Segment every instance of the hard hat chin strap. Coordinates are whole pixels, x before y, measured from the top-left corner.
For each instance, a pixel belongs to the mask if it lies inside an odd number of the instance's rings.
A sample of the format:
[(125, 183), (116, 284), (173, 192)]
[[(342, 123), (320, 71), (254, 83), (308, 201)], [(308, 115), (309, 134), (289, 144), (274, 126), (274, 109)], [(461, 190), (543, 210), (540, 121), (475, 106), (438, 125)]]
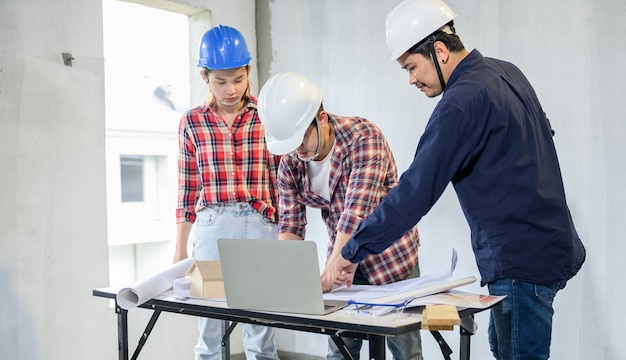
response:
[(445, 83), (441, 69), (438, 63), (434, 46), (435, 41), (435, 37), (431, 36), (428, 41), (432, 59), (438, 75), (442, 89), (442, 93), (445, 89)]

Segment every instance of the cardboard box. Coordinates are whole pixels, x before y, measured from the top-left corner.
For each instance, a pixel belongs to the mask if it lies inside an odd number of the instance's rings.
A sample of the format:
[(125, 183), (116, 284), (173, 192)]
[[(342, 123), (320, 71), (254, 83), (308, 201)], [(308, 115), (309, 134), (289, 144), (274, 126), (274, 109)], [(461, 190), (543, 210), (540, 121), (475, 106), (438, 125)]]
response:
[(203, 298), (223, 298), (225, 295), (223, 279), (221, 269), (220, 261), (207, 261), (195, 260), (188, 270), (187, 275), (190, 280), (190, 294), (192, 297)]

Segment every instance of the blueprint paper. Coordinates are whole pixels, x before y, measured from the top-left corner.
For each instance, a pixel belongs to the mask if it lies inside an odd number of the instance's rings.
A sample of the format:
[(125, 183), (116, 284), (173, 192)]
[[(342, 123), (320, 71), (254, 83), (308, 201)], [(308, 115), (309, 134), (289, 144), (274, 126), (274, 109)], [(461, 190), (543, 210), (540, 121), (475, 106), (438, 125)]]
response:
[(154, 275), (146, 279), (139, 281), (128, 287), (123, 288), (117, 293), (116, 300), (118, 305), (122, 308), (128, 310), (137, 307), (150, 299), (172, 288), (175, 279), (183, 278), (190, 267), (194, 262), (194, 258), (187, 258), (175, 264), (161, 272)]
[(473, 283), (477, 280), (475, 276), (469, 276), (463, 278), (451, 280), (425, 286), (421, 286), (400, 292), (388, 293), (386, 296), (375, 298), (373, 302), (384, 304), (400, 303), (406, 301), (408, 301), (425, 296), (439, 293), (450, 290), (454, 288)]
[(427, 275), (396, 282), (390, 284), (382, 285), (386, 292), (403, 292), (418, 288), (422, 288), (433, 285), (452, 280), (452, 276), (456, 267), (458, 259), (457, 253), (455, 249), (453, 249), (450, 269), (443, 270), (437, 273)]
[(507, 296), (499, 296), (479, 294), (465, 292), (457, 290), (449, 290), (449, 291), (422, 297), (415, 299), (408, 304), (407, 307), (422, 306), (432, 304), (444, 304), (451, 305), (463, 308), (476, 308), (481, 309), (490, 307), (504, 299)]
[(349, 288), (342, 286), (324, 294), (324, 299), (363, 302), (386, 304), (398, 303), (408, 300), (449, 290), (453, 288), (475, 282), (476, 278), (473, 276), (457, 279), (452, 278), (458, 259), (457, 253), (454, 248), (452, 252), (451, 264), (449, 268), (436, 273), (383, 285), (354, 285)]

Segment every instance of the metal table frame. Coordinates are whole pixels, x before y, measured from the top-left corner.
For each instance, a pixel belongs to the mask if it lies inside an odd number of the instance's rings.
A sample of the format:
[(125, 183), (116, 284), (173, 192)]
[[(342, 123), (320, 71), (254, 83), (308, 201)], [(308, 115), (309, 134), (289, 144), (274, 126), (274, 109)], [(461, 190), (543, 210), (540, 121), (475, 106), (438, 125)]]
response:
[[(235, 326), (240, 322), (326, 335), (330, 335), (346, 359), (353, 359), (340, 336), (358, 338), (369, 341), (369, 360), (384, 360), (386, 355), (385, 336), (395, 336), (421, 328), (421, 318), (416, 318), (415, 322), (399, 326), (363, 324), (343, 322), (335, 320), (328, 320), (323, 317), (311, 318), (297, 314), (277, 313), (270, 313), (214, 306), (193, 304), (169, 299), (151, 299), (138, 307), (154, 311), (140, 338), (133, 355), (129, 358), (128, 330), (128, 311), (115, 304), (115, 311), (117, 315), (118, 347), (118, 354), (119, 360), (137, 359), (161, 313), (166, 312), (223, 320), (222, 354), (225, 359), (230, 359), (230, 348), (229, 337)], [(461, 318), (460, 331), (460, 360), (470, 360), (470, 345), (471, 337), (475, 332), (474, 314), (487, 309), (462, 309), (458, 312)], [(450, 356), (453, 352), (438, 331), (430, 331), (439, 345), (445, 360), (450, 360)], [(106, 289), (95, 289), (92, 296), (115, 299), (117, 293)]]

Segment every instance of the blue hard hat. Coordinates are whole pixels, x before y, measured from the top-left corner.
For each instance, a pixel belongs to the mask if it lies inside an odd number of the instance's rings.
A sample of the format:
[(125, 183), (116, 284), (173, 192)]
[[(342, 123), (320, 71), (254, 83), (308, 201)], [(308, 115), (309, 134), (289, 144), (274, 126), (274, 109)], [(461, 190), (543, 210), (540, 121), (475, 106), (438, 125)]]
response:
[(212, 70), (229, 69), (237, 68), (248, 65), (251, 58), (250, 52), (248, 50), (247, 44), (242, 34), (237, 29), (227, 26), (219, 25), (212, 28), (205, 33), (200, 41), (198, 66), (207, 68)]

